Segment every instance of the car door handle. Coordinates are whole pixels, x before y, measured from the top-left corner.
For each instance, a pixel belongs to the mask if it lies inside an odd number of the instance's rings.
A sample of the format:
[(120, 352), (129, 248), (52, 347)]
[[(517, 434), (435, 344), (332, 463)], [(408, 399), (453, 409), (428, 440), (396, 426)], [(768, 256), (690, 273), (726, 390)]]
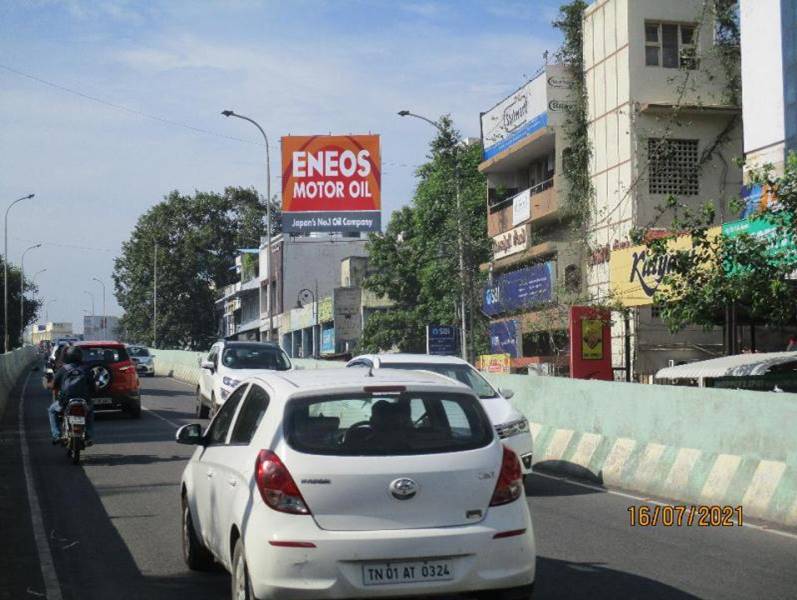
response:
[(228, 484), (233, 487), (236, 487), (237, 485), (237, 480), (232, 478), (228, 479)]
[(206, 475), (209, 479), (214, 477), (214, 471), (210, 470), (208, 470)]

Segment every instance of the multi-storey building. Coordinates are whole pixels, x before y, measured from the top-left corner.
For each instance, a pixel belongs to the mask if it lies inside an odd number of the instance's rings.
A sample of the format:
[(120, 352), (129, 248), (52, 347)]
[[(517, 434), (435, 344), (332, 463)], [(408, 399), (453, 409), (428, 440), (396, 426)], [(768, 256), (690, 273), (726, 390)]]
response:
[(590, 250), (587, 284), (593, 302), (619, 303), (628, 308), (628, 319), (615, 312), (612, 330), (614, 367), (643, 380), (668, 363), (695, 360), (722, 352), (722, 330), (706, 331), (696, 328), (671, 335), (652, 308), (652, 295), (660, 277), (652, 265), (645, 265), (645, 247), (630, 247), (629, 235), (633, 228), (669, 229), (672, 213), (657, 210), (672, 196), (694, 209), (711, 200), (721, 221), (734, 219), (728, 200), (738, 194), (743, 175), (733, 160), (741, 155), (741, 111), (729, 87), (726, 72), (736, 66), (723, 63), (716, 48), (720, 32), (707, 3), (700, 0), (599, 0), (589, 6), (583, 16), (583, 53), (588, 102), (589, 135), (593, 152), (590, 173), (595, 195), (588, 235)]
[(481, 115), (483, 160), (478, 169), (487, 177), (488, 235), (493, 239), (493, 258), (481, 268), (489, 272), (489, 282), (485, 291), (483, 310), (491, 319), (490, 329), (491, 351), (509, 354), (515, 369), (535, 362), (548, 362), (567, 345), (567, 313), (557, 309), (556, 301), (563, 291), (577, 289), (581, 279), (582, 246), (574, 241), (574, 233), (565, 216), (567, 184), (563, 172), (568, 143), (565, 133), (565, 111), (573, 82), (561, 65), (547, 65), (540, 74)]

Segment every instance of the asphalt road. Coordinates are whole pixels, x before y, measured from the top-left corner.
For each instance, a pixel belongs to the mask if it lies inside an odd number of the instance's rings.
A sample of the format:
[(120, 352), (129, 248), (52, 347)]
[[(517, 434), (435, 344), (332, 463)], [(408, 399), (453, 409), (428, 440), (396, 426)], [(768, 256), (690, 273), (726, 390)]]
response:
[[(0, 431), (0, 600), (45, 598), (45, 590), (59, 590), (63, 600), (160, 599), (190, 598), (194, 600), (229, 598), (229, 576), (222, 571), (206, 574), (189, 573), (180, 557), (179, 478), (191, 449), (172, 442), (176, 426), (193, 421), (193, 389), (182, 383), (166, 378), (143, 379), (145, 411), (139, 421), (115, 413), (98, 414), (95, 445), (86, 454), (82, 466), (69, 465), (63, 449), (49, 444), (46, 418), (47, 394), (40, 386), (40, 372), (31, 373), (24, 399), (24, 424), (33, 482), (41, 511), (41, 533), (46, 539), (57, 580), (45, 578), (37, 549), (27, 498), (18, 421), (19, 388), (12, 394)], [(539, 549), (536, 598), (653, 598), (672, 599), (701, 598), (797, 598), (797, 538), (746, 527), (720, 528), (676, 527), (630, 528), (627, 508), (635, 500), (535, 474), (526, 486)]]

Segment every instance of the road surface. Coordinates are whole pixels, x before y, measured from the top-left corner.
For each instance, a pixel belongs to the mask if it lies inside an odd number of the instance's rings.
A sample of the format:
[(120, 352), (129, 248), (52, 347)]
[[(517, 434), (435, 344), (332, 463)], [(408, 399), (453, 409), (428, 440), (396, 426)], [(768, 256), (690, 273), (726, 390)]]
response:
[[(167, 377), (142, 380), (144, 411), (139, 421), (114, 412), (97, 415), (95, 446), (87, 451), (82, 467), (68, 464), (64, 450), (49, 443), (46, 415), (47, 393), (40, 385), (41, 372), (31, 372), (21, 405), (21, 385), (13, 392), (0, 427), (0, 533), (0, 599), (105, 600), (190, 598), (194, 600), (229, 598), (229, 576), (223, 571), (201, 574), (187, 571), (180, 554), (179, 477), (192, 448), (173, 443), (175, 427), (195, 420), (193, 388)], [(640, 501), (542, 475), (533, 475), (527, 487), (539, 553), (536, 599), (660, 598), (665, 599), (709, 598), (797, 598), (797, 537), (751, 528), (629, 527), (628, 506)], [(30, 512), (24, 463), (28, 463), (36, 507)], [(18, 421), (20, 405), (24, 412), (22, 433)]]

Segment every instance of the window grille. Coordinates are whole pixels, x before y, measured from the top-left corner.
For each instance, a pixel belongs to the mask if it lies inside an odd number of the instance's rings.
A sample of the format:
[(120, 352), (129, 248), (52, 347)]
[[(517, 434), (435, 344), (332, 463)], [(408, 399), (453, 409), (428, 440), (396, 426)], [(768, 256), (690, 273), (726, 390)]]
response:
[(652, 138), (648, 140), (649, 178), (649, 193), (653, 194), (680, 195), (699, 195), (698, 140), (675, 139), (671, 140)]

